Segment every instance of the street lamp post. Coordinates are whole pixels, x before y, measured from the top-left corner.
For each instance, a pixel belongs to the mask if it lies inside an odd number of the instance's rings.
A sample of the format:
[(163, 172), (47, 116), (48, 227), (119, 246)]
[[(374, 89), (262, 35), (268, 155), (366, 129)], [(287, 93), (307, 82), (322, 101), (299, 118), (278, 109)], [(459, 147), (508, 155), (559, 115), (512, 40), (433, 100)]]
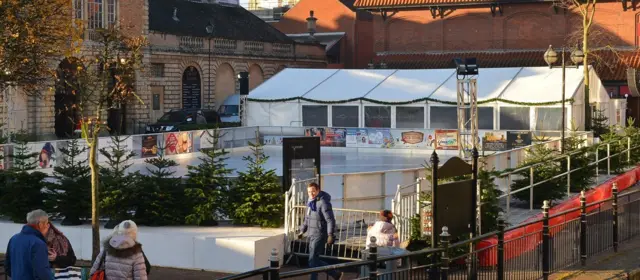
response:
[(578, 68), (580, 63), (582, 63), (584, 59), (584, 55), (582, 51), (576, 48), (570, 55), (573, 65), (566, 65), (565, 58), (565, 47), (562, 48), (561, 63), (560, 67), (552, 65), (558, 61), (557, 53), (553, 49), (551, 44), (544, 54), (544, 58), (545, 62), (549, 65), (549, 68), (562, 68), (562, 120), (561, 143), (561, 152), (564, 153), (565, 151), (566, 110), (565, 105), (565, 94), (566, 72), (566, 67), (574, 68)]
[(211, 104), (211, 52), (211, 40), (213, 33), (214, 29), (214, 25), (210, 20), (209, 23), (206, 27), (206, 31), (208, 35), (208, 65), (208, 92), (207, 103), (207, 107), (210, 108)]

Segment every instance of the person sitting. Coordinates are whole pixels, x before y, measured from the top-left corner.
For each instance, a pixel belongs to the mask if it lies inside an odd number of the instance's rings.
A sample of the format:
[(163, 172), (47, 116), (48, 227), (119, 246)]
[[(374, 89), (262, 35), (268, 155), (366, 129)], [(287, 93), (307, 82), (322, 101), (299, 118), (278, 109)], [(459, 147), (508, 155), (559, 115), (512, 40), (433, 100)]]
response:
[(398, 234), (395, 226), (391, 222), (393, 218), (392, 212), (388, 210), (384, 210), (380, 212), (379, 220), (377, 221), (368, 229), (366, 241), (366, 249), (369, 249), (371, 244), (371, 238), (372, 236), (376, 237), (376, 245), (379, 247), (399, 247), (399, 243)]

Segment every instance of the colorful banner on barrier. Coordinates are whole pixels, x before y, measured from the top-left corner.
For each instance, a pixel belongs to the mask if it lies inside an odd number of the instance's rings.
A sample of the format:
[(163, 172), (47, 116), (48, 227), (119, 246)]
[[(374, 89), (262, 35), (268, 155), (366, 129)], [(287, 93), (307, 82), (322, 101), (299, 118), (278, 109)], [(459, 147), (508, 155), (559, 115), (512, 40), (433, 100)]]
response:
[(397, 148), (435, 148), (435, 135), (432, 130), (411, 130), (389, 129), (368, 128), (364, 129), (353, 129), (347, 128), (346, 147), (379, 148), (384, 148), (388, 149)]
[(263, 140), (263, 145), (278, 146), (282, 146), (283, 142), (283, 136), (264, 136), (262, 142)]
[(173, 155), (180, 154), (189, 153), (193, 152), (193, 136), (192, 132), (176, 132), (172, 133), (166, 133), (164, 136), (164, 155)]
[(487, 151), (503, 151), (507, 150), (507, 137), (505, 131), (486, 131), (482, 137), (482, 150)]
[[(36, 142), (38, 143), (28, 144), (29, 152), (37, 155), (37, 169), (42, 169), (53, 168), (58, 162), (58, 160), (62, 155), (59, 150), (59, 145), (56, 145), (56, 142)], [(63, 142), (58, 142), (58, 144), (65, 143)]]
[(436, 140), (436, 149), (441, 150), (458, 150), (458, 130), (435, 130)]
[(145, 135), (141, 137), (140, 145), (140, 156), (143, 158), (154, 157), (158, 156), (159, 151), (158, 146), (158, 135)]
[(336, 128), (320, 127), (315, 128), (306, 128), (304, 135), (308, 137), (314, 136), (316, 137), (320, 137), (320, 142), (321, 146), (332, 147), (346, 147), (347, 129), (343, 128)]
[(531, 132), (529, 131), (507, 131), (507, 149), (510, 149), (508, 150), (524, 147), (531, 145), (532, 139)]

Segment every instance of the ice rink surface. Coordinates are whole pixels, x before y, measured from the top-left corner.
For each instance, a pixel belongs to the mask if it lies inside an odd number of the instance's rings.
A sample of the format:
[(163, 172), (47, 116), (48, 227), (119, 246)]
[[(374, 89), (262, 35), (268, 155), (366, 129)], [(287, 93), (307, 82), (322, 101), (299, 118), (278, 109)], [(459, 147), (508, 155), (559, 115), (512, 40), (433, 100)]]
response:
[[(370, 149), (342, 148), (321, 148), (321, 174), (325, 175), (330, 174), (355, 173), (420, 168), (430, 157), (431, 151), (392, 150)], [(236, 148), (229, 152), (226, 162), (228, 167), (239, 171), (246, 171), (247, 165), (243, 157), (251, 155), (251, 150), (247, 147)], [(278, 175), (282, 176), (282, 147), (266, 146), (264, 148), (265, 153), (269, 158), (265, 166), (266, 170), (275, 169)], [(175, 176), (183, 176), (187, 174), (187, 166), (200, 164), (201, 153), (190, 154), (171, 156), (170, 158), (176, 161), (180, 165), (174, 169), (176, 170)], [(130, 167), (130, 172), (139, 171), (146, 174), (148, 165), (141, 160), (136, 160), (134, 164)], [(442, 163), (448, 156), (441, 155), (440, 160)]]

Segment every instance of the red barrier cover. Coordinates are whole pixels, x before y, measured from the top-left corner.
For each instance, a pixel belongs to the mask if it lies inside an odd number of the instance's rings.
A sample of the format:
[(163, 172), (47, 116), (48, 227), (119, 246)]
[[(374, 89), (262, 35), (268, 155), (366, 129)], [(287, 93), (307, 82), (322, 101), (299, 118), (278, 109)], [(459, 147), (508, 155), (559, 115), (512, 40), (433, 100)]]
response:
[[(542, 221), (506, 232), (504, 238), (505, 242), (504, 259), (508, 260), (535, 249), (542, 241)], [(640, 166), (625, 173), (613, 178), (590, 190), (585, 193), (587, 204), (607, 199), (612, 196), (612, 187), (614, 182), (617, 182), (618, 189), (620, 192), (634, 185), (640, 177)], [(479, 262), (481, 266), (494, 266), (497, 262), (496, 253), (497, 237), (481, 240), (477, 246)], [(580, 209), (549, 220), (549, 224), (552, 229), (550, 232), (552, 236), (557, 232), (561, 231), (566, 224), (565, 221), (570, 221), (580, 217)], [(577, 195), (568, 200), (552, 207), (549, 216), (580, 207), (580, 197)], [(524, 221), (520, 224), (525, 224), (542, 219), (542, 212)], [(598, 204), (587, 208), (587, 212), (593, 212), (598, 208)], [(492, 247), (494, 248), (483, 250), (481, 249)]]

